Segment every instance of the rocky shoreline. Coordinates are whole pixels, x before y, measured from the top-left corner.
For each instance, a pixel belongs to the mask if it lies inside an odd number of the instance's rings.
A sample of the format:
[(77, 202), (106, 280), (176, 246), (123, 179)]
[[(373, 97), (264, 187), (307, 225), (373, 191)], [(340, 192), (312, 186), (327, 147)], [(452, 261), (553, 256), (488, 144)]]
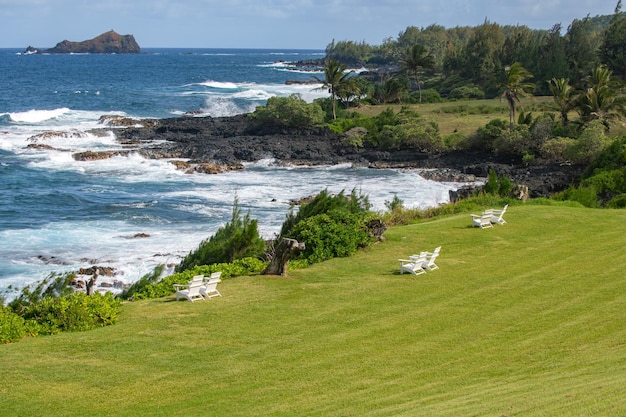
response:
[[(523, 197), (547, 197), (568, 187), (581, 175), (583, 167), (540, 162), (527, 166), (518, 161), (500, 159), (479, 152), (457, 151), (433, 155), (412, 149), (382, 150), (367, 146), (355, 147), (347, 143), (344, 136), (336, 134), (327, 128), (312, 127), (297, 129), (258, 126), (246, 115), (216, 118), (188, 116), (174, 118), (139, 120), (108, 115), (100, 120), (103, 127), (89, 133), (99, 135), (115, 133), (121, 149), (115, 150), (78, 152), (72, 155), (75, 160), (92, 161), (137, 153), (148, 159), (166, 159), (187, 174), (218, 174), (232, 170), (245, 169), (245, 163), (272, 158), (279, 165), (326, 165), (347, 164), (374, 169), (393, 168), (419, 170), (420, 175), (429, 180), (459, 184), (459, 189), (450, 193), (450, 200), (454, 201), (473, 192), (476, 185), (486, 178), (491, 170), (508, 177), (523, 190)], [(122, 290), (124, 286), (108, 272), (86, 270), (79, 273), (75, 284), (79, 290), (86, 290), (88, 282), (102, 290)], [(45, 140), (58, 134), (81, 138), (84, 132), (50, 132), (31, 136), (29, 147), (47, 147)], [(63, 261), (53, 257), (40, 260), (46, 263), (57, 263)], [(303, 196), (295, 204), (299, 204), (312, 196)], [(127, 238), (142, 238), (148, 235), (138, 234)], [(92, 265), (97, 265), (98, 260), (91, 260)]]
[(136, 152), (149, 159), (169, 159), (180, 168), (190, 173), (219, 173), (235, 169), (243, 169), (243, 163), (272, 158), (278, 164), (309, 165), (332, 165), (345, 163), (374, 169), (387, 168), (423, 169), (422, 175), (436, 181), (455, 182), (472, 182), (479, 178), (486, 178), (492, 169), (500, 176), (507, 176), (516, 184), (528, 187), (529, 197), (547, 197), (568, 187), (580, 177), (584, 167), (559, 164), (554, 162), (536, 161), (531, 165), (525, 165), (521, 161), (500, 159), (494, 156), (475, 151), (455, 151), (434, 155), (412, 149), (382, 150), (367, 146), (355, 147), (345, 142), (345, 137), (323, 127), (289, 128), (269, 126), (258, 126), (247, 114), (220, 118), (186, 116), (157, 120), (103, 119), (103, 123), (115, 128), (115, 134), (125, 150), (108, 153), (86, 152), (74, 155), (75, 159), (84, 160), (106, 158), (125, 152)]

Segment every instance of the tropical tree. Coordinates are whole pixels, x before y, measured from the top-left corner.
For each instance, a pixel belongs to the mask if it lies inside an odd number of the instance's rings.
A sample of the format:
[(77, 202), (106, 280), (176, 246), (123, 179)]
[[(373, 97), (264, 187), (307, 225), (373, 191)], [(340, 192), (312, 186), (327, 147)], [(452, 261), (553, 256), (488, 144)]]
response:
[(583, 121), (587, 123), (593, 120), (600, 120), (607, 130), (611, 122), (622, 119), (625, 113), (625, 104), (623, 94), (623, 86), (612, 78), (612, 71), (603, 65), (599, 65), (585, 80), (587, 86), (585, 92), (581, 95), (579, 105), (579, 112)]
[(603, 42), (600, 50), (600, 54), (602, 61), (607, 67), (613, 71), (615, 75), (623, 80), (626, 78), (626, 17), (621, 11), (622, 1), (619, 0), (615, 9), (610, 25), (605, 32)]
[(527, 79), (531, 78), (532, 74), (523, 67), (519, 62), (516, 62), (509, 66), (505, 67), (505, 82), (500, 85), (501, 90), (500, 97), (506, 99), (509, 107), (510, 123), (510, 129), (512, 132), (515, 118), (515, 113), (516, 105), (521, 102), (521, 98), (531, 95), (534, 88), (534, 83), (527, 82)]
[(411, 47), (407, 47), (404, 54), (400, 59), (402, 66), (402, 70), (413, 76), (417, 84), (419, 92), (419, 101), (422, 102), (421, 88), (419, 76), (420, 70), (425, 69), (430, 69), (434, 68), (435, 64), (434, 58), (424, 46), (420, 44), (415, 44)]
[(575, 19), (568, 28), (565, 38), (565, 48), (570, 75), (570, 80), (572, 80), (573, 84), (578, 85), (584, 79), (585, 75), (589, 74), (598, 63), (598, 54), (601, 40), (600, 35), (593, 30), (593, 23), (588, 16), (581, 20)]
[(560, 112), (562, 125), (565, 126), (569, 123), (568, 117), (568, 112), (574, 108), (574, 94), (573, 96), (574, 89), (569, 83), (569, 79), (563, 78), (552, 78), (549, 83), (549, 88), (552, 93), (554, 102)]
[(485, 91), (491, 92), (495, 93), (496, 82), (494, 77), (501, 65), (500, 54), (505, 38), (502, 28), (497, 24), (486, 20), (483, 24), (474, 28), (473, 33), (463, 48), (461, 54), (461, 70), (460, 75), (481, 87)]
[[(546, 34), (545, 38), (538, 48), (533, 73), (536, 80), (549, 80), (554, 79), (567, 78), (569, 71), (565, 47), (565, 41), (561, 34), (562, 28), (560, 24), (555, 24)], [(545, 89), (549, 87), (549, 83), (545, 84), (542, 83), (537, 85), (537, 89), (536, 93), (539, 95), (547, 95), (551, 91)], [(505, 62), (512, 62), (512, 60)]]
[(313, 78), (322, 84), (322, 89), (329, 89), (333, 120), (336, 119), (336, 100), (340, 91), (342, 90), (350, 78), (353, 71), (347, 71), (347, 66), (337, 60), (327, 59), (324, 66), (324, 79), (321, 79), (313, 75)]

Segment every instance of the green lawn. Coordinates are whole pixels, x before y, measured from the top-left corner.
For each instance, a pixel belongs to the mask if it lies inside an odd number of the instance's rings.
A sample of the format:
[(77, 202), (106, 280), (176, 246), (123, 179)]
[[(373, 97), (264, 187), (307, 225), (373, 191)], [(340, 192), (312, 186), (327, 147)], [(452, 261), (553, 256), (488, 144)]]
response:
[[(450, 216), (419, 224), (389, 228), (386, 240), (351, 258), (336, 259), (305, 270), (292, 271), (288, 278), (260, 276), (224, 280), (219, 287), (223, 297), (201, 302), (174, 302), (173, 297), (125, 304), (119, 324), (93, 331), (27, 339), (0, 347), (0, 416), (438, 416), (626, 416), (626, 210), (597, 210), (559, 206), (511, 205), (505, 217), (507, 225), (483, 230), (471, 228), (469, 214)], [(400, 275), (397, 259), (441, 245), (440, 269), (420, 276)]]
[[(506, 100), (495, 99), (449, 101), (438, 103), (411, 104), (407, 106), (430, 120), (437, 122), (441, 136), (446, 136), (456, 132), (465, 135), (473, 134), (492, 120), (497, 118), (509, 122), (509, 110)], [(516, 119), (520, 112), (531, 113), (535, 118), (544, 113), (551, 112), (559, 121), (559, 113), (553, 109), (553, 97), (539, 96), (521, 99), (521, 106), (516, 109)], [(354, 111), (370, 116), (377, 115), (388, 107), (392, 108), (398, 113), (404, 105), (396, 104), (390, 105), (362, 106)], [(616, 137), (626, 134), (626, 129), (622, 123), (616, 123), (611, 126), (610, 135)], [(570, 120), (576, 120), (580, 117), (573, 110), (569, 116)]]

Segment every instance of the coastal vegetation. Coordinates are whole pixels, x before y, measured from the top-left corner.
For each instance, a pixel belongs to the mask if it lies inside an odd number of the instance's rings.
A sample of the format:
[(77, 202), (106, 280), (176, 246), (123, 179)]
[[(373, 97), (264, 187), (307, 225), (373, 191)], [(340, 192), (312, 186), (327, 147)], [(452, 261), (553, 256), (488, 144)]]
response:
[[(404, 208), (401, 196), (395, 195), (384, 213), (372, 213), (367, 197), (358, 193), (330, 195), (325, 189), (287, 214), (280, 234), (268, 242), (260, 238), (257, 221), (233, 204), (232, 219), (191, 253), (165, 278), (162, 265), (127, 289), (119, 296), (75, 292), (69, 285), (73, 275), (51, 276), (0, 309), (0, 343), (22, 342), (1, 347), (10, 367), (4, 369), (1, 408), (11, 414), (82, 415), (87, 407), (95, 415), (151, 414), (202, 413), (213, 415), (414, 415), (416, 410), (431, 415), (571, 415), (575, 414), (614, 415), (626, 411), (622, 340), (624, 289), (621, 267), (625, 263), (623, 226), (626, 206), (626, 152), (623, 48), (626, 32), (620, 1), (610, 20), (586, 18), (572, 22), (564, 36), (558, 24), (548, 32), (486, 23), (476, 28), (412, 27), (377, 47), (348, 41), (329, 44), (322, 83), (330, 98), (307, 103), (298, 96), (272, 98), (250, 115), (261, 127), (282, 128), (328, 127), (353, 146), (439, 154), (451, 151), (476, 151), (528, 165), (550, 162), (585, 167), (583, 178), (548, 199), (532, 199), (522, 204), (511, 194), (517, 184), (492, 169), (483, 188), (469, 198), (424, 210)], [(173, 286), (216, 271), (222, 272), (224, 300), (193, 304), (172, 302)], [(444, 244), (440, 270), (418, 278), (398, 274), (396, 259)], [(305, 249), (294, 254), (288, 280), (261, 276), (278, 241), (285, 237), (306, 243)], [(508, 225), (483, 232), (470, 228), (467, 214), (506, 204), (512, 205)], [(378, 78), (366, 79), (348, 71), (348, 66), (363, 64), (385, 69)], [(375, 219), (388, 225), (384, 242), (375, 244), (367, 224)], [(86, 395), (75, 396), (77, 383)], [(52, 338), (26, 337), (62, 333)], [(591, 270), (580, 265), (603, 265)]]

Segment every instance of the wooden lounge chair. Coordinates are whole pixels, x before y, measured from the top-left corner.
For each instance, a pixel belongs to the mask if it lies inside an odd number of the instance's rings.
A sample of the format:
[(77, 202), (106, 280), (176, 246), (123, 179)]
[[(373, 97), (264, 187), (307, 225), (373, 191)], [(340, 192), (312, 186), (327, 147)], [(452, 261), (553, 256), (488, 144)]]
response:
[(176, 300), (182, 299), (186, 299), (191, 302), (198, 300), (204, 300), (204, 299), (200, 292), (201, 288), (205, 285), (202, 281), (202, 276), (198, 276), (201, 278), (197, 280), (195, 276), (188, 284), (174, 284), (174, 288), (176, 289)]
[(485, 214), (483, 214), (479, 216), (480, 215), (471, 214), (472, 220), (472, 227), (488, 228), (492, 228), (493, 226), (491, 222), (491, 217), (493, 216), (489, 213)]

